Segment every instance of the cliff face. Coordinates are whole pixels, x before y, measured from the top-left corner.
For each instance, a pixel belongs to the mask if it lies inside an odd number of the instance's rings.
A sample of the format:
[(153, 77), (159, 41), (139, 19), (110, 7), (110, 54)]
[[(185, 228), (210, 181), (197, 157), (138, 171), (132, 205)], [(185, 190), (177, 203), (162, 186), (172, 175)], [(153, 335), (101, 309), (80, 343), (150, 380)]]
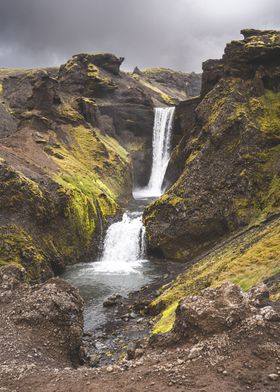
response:
[(187, 73), (176, 71), (166, 68), (151, 68), (140, 71), (137, 67), (131, 75), (143, 85), (150, 88), (156, 92), (158, 90), (162, 91), (162, 96), (165, 100), (167, 104), (174, 104), (191, 97), (199, 96), (201, 91), (201, 74), (193, 73)]
[(229, 234), (279, 212), (280, 136), (280, 78), (279, 69), (280, 33), (275, 31), (266, 31), (244, 30), (244, 41), (235, 41), (227, 45), (222, 60), (204, 62), (202, 81), (202, 98), (179, 104), (177, 112), (177, 125), (184, 130), (183, 138), (173, 152), (167, 176), (170, 182), (175, 182), (161, 198), (147, 208), (144, 215), (150, 251), (178, 260), (188, 261)]
[(25, 267), (31, 280), (45, 279), (63, 268), (65, 264), (93, 257), (97, 253), (100, 237), (111, 218), (116, 216), (132, 196), (133, 168), (138, 175), (134, 182), (147, 181), (149, 177), (154, 105), (165, 105), (161, 90), (153, 91), (127, 74), (120, 71), (122, 60), (110, 54), (91, 55), (79, 54), (59, 68), (32, 70), (0, 70), (0, 92), (1, 96), (0, 115), (0, 265), (11, 263)]

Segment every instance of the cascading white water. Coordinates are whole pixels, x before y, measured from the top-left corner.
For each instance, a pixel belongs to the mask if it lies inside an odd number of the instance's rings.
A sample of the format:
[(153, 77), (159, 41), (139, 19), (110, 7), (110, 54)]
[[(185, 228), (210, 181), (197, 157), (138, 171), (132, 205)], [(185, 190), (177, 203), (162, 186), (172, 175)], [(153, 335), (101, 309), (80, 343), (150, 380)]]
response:
[(100, 262), (95, 264), (95, 270), (98, 272), (130, 272), (135, 269), (144, 258), (145, 254), (145, 229), (142, 223), (142, 217), (137, 214), (139, 216), (130, 216), (126, 213), (124, 213), (121, 221), (115, 223), (110, 226), (107, 231), (104, 243), (104, 250)]
[(173, 119), (174, 115), (175, 107), (169, 107), (167, 108), (155, 108), (155, 115), (153, 135), (153, 158), (152, 169), (150, 179), (148, 184), (148, 188), (154, 196), (162, 195), (162, 187), (164, 178), (170, 157), (170, 148), (172, 132)]
[[(145, 252), (145, 229), (142, 223), (142, 214), (136, 213), (136, 215), (124, 213), (122, 220), (111, 225), (108, 229), (105, 237), (103, 254), (100, 261), (94, 264), (95, 273), (127, 273), (138, 270), (134, 269), (144, 260)], [(162, 193), (162, 187), (166, 170), (170, 157), (170, 147), (171, 143), (172, 129), (175, 107), (169, 107), (165, 108), (156, 108), (153, 132), (153, 158), (151, 176), (147, 187), (133, 193), (135, 198), (143, 198), (160, 196)]]
[(155, 108), (155, 115), (153, 133), (153, 157), (151, 175), (147, 187), (141, 189), (134, 192), (135, 197), (156, 197), (162, 195), (163, 191), (162, 187), (169, 160), (170, 160), (170, 154), (172, 130), (174, 115), (175, 111), (175, 107), (167, 107), (165, 108)]

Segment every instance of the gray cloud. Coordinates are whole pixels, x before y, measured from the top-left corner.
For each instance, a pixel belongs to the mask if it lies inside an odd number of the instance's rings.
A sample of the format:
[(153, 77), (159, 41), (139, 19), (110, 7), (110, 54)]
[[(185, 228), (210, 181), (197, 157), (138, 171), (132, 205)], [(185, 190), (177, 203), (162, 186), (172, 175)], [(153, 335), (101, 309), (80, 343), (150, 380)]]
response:
[(280, 5), (279, 0), (108, 0), (0, 0), (0, 67), (30, 67), (56, 65), (64, 62), (75, 53), (86, 52), (112, 52), (126, 58), (124, 69), (132, 69), (136, 64), (141, 68), (156, 66), (164, 66), (187, 71), (200, 71), (201, 62), (209, 58), (221, 58), (226, 41), (240, 38), (239, 31), (245, 27), (280, 29)]

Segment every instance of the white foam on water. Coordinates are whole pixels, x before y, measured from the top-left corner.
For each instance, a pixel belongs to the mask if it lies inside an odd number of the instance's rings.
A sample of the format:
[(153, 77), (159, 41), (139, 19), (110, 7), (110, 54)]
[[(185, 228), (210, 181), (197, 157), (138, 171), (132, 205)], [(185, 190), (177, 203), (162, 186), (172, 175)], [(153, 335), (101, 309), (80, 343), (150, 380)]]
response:
[(145, 259), (145, 229), (142, 223), (142, 216), (135, 217), (131, 217), (126, 213), (124, 213), (121, 221), (112, 224), (108, 229), (105, 237), (102, 257), (100, 261), (95, 263), (94, 268), (96, 272), (109, 273), (128, 273), (133, 272), (137, 273), (137, 268)]

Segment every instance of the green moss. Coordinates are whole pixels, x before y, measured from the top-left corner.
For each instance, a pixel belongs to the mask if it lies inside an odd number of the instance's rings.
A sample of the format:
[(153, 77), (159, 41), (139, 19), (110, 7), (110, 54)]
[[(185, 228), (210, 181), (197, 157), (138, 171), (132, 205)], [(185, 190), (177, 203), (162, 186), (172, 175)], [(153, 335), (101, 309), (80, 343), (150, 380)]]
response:
[(5, 265), (12, 264), (18, 267), (24, 267), (27, 271), (28, 280), (35, 281), (39, 279), (42, 267), (45, 261), (45, 257), (41, 249), (35, 244), (30, 236), (22, 229), (14, 225), (8, 225), (6, 226), (0, 226), (0, 267)]
[(31, 180), (19, 172), (8, 166), (2, 161), (0, 161), (1, 170), (5, 173), (5, 181), (1, 182), (0, 193), (0, 211), (9, 211), (18, 212), (23, 209), (30, 212), (34, 220), (39, 221), (37, 222), (43, 221), (53, 212), (54, 206), (52, 202), (48, 199), (47, 199), (39, 185), (34, 181)]
[(240, 173), (243, 178), (247, 178), (254, 185), (255, 193), (252, 198), (246, 197), (233, 201), (238, 217), (251, 216), (248, 222), (257, 218), (259, 219), (268, 215), (279, 211), (280, 203), (279, 172), (277, 168), (280, 162), (280, 147), (279, 143), (280, 137), (280, 94), (267, 90), (263, 96), (256, 98), (251, 98), (247, 104), (240, 104), (236, 106), (236, 114), (238, 118), (246, 119), (247, 126), (258, 131), (263, 139), (269, 141), (273, 140), (275, 145), (271, 147), (266, 147), (253, 153), (246, 153), (241, 156), (251, 165)]
[(144, 151), (145, 149), (145, 143), (143, 142), (132, 142), (127, 145), (127, 149), (129, 152), (133, 152)]
[(64, 212), (64, 216), (67, 220), (68, 225), (67, 230), (60, 230), (53, 239), (55, 246), (59, 248), (66, 257), (74, 257), (82, 249), (83, 252), (88, 253), (92, 248), (96, 227), (96, 223), (98, 220), (98, 215), (94, 201), (94, 200), (83, 193), (73, 186), (69, 186), (69, 189), (65, 183), (64, 186), (59, 192), (66, 197), (67, 203)]
[(68, 130), (74, 141), (70, 147), (61, 145), (57, 150), (64, 158), (63, 160), (54, 158), (61, 171), (54, 178), (62, 185), (66, 185), (72, 189), (77, 189), (84, 193), (88, 196), (96, 198), (105, 194), (107, 200), (111, 201), (112, 206), (115, 206), (117, 202), (130, 182), (129, 177), (130, 159), (128, 154), (119, 144), (116, 140), (111, 137), (102, 134), (99, 130), (95, 129), (94, 132), (89, 128), (80, 126), (76, 127), (69, 127)]
[(77, 121), (81, 121), (83, 120), (83, 116), (73, 107), (74, 105), (70, 103), (65, 103), (62, 105), (60, 105), (59, 110), (59, 114), (71, 120)]
[(280, 92), (276, 93), (272, 91), (266, 90), (265, 95), (261, 97), (259, 101), (255, 99), (255, 102), (250, 102), (252, 111), (257, 114), (257, 120), (260, 126), (261, 131), (265, 133), (272, 134), (280, 139)]
[(199, 151), (193, 151), (188, 157), (186, 163), (188, 164), (195, 160), (195, 159), (199, 153)]
[(93, 79), (94, 81), (94, 85), (90, 86), (94, 89), (98, 89), (103, 88), (109, 90), (114, 90), (116, 87), (112, 79), (108, 77), (102, 76), (102, 75), (99, 68), (93, 64), (88, 64), (87, 69), (87, 76)]
[(175, 320), (175, 314), (178, 304), (176, 301), (173, 303), (164, 310), (160, 319), (154, 326), (153, 331), (154, 334), (163, 334), (171, 331), (173, 327)]
[[(211, 101), (211, 107), (209, 112), (209, 116), (207, 118), (207, 123), (204, 125), (208, 128), (215, 125), (215, 124), (220, 118), (224, 110), (227, 106), (230, 101), (231, 97), (231, 95), (235, 90), (240, 82), (240, 79), (236, 78), (237, 79), (229, 79), (220, 81), (221, 85), (219, 92), (219, 98), (214, 100), (214, 106), (212, 100)], [(208, 99), (207, 95), (206, 97), (206, 101)], [(228, 120), (234, 120), (232, 119), (228, 118), (230, 119)]]
[[(151, 306), (155, 307), (162, 303), (166, 306), (166, 313), (162, 313), (156, 323), (154, 331), (156, 333), (171, 329), (169, 320), (174, 320), (174, 315), (178, 301), (187, 296), (200, 294), (203, 289), (210, 287), (217, 287), (227, 280), (239, 285), (244, 290), (248, 290), (254, 285), (278, 273), (280, 267), (279, 263), (280, 257), (280, 220), (278, 219), (268, 224), (257, 226), (246, 232), (237, 236), (217, 250), (210, 252), (209, 255), (203, 258), (175, 280), (170, 288), (162, 290), (162, 294), (153, 301)], [(275, 287), (273, 294), (274, 298), (278, 298), (278, 292)]]
[(257, 35), (253, 35), (247, 38), (245, 44), (245, 48), (249, 49), (262, 48), (266, 49), (270, 47), (271, 47), (275, 48), (280, 47), (280, 35), (275, 33), (267, 32), (269, 33), (264, 34), (261, 36)]
[(142, 85), (151, 90), (159, 95), (161, 99), (166, 105), (170, 105), (171, 106), (176, 104), (176, 100), (159, 89), (159, 88), (144, 80), (138, 75), (135, 75), (134, 73), (133, 78), (135, 79), (141, 83)]
[[(52, 184), (51, 179), (46, 179), (51, 186), (45, 187), (29, 179), (5, 164), (1, 160), (2, 170), (6, 170), (5, 181), (1, 182), (0, 193), (0, 208), (16, 216), (15, 222), (19, 223), (18, 214), (23, 217), (23, 224), (34, 228), (30, 240), (39, 244), (54, 267), (59, 269), (69, 262), (78, 261), (91, 254), (97, 244), (95, 238), (101, 226), (120, 211), (120, 203), (125, 202), (130, 197), (132, 188), (129, 155), (114, 139), (90, 127), (63, 125), (63, 131), (66, 136), (64, 141), (57, 139), (57, 134), (49, 133), (52, 140), (51, 159), (56, 163), (57, 171), (48, 173), (56, 184)], [(0, 258), (2, 263), (4, 262), (0, 250)]]
[(177, 73), (173, 70), (168, 68), (164, 68), (157, 67), (153, 68), (148, 68), (144, 69), (142, 73), (147, 74), (145, 75), (153, 74), (151, 75), (156, 74), (167, 73), (171, 74), (175, 74)]
[(66, 256), (74, 258), (80, 248), (89, 253), (93, 245), (97, 227), (100, 223), (99, 211), (105, 224), (109, 218), (115, 216), (120, 210), (119, 203), (127, 188), (127, 198), (132, 190), (128, 187), (131, 182), (130, 175), (130, 159), (127, 153), (118, 143), (115, 139), (103, 134), (97, 129), (93, 130), (82, 126), (67, 127), (67, 132), (72, 138), (71, 146), (62, 144), (54, 150), (64, 159), (52, 156), (60, 169), (52, 178), (61, 186), (60, 193), (66, 200), (66, 205), (64, 211), (69, 226), (67, 230), (61, 230), (59, 235), (54, 241)]

